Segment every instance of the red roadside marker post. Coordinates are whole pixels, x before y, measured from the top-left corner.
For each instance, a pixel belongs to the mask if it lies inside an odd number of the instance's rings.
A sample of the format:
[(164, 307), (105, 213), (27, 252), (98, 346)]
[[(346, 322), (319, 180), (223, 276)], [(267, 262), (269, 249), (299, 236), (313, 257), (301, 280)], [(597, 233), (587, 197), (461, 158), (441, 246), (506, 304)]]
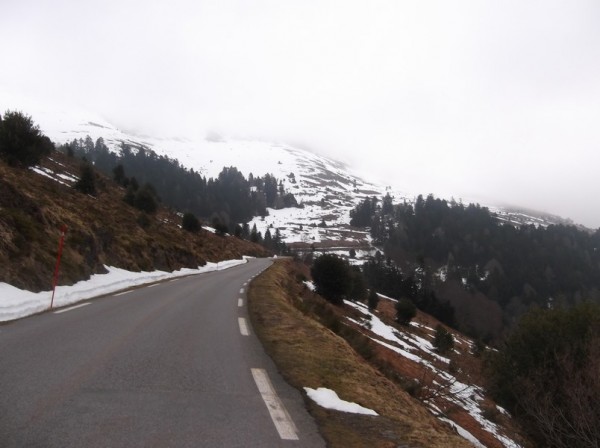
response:
[(53, 282), (53, 288), (51, 302), (50, 307), (50, 311), (53, 307), (53, 303), (55, 294), (55, 291), (58, 279), (60, 263), (62, 254), (63, 247), (65, 234), (67, 230), (66, 225), (62, 225), (60, 229), (61, 233), (58, 250), (57, 260), (54, 273)]

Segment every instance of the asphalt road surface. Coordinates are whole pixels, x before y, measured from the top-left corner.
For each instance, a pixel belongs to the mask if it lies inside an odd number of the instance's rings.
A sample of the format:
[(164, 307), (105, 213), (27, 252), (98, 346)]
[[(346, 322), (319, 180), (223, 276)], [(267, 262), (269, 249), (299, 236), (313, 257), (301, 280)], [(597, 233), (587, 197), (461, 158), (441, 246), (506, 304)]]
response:
[(178, 279), (87, 302), (78, 306), (42, 314), (0, 326), (0, 447), (284, 447), (325, 447), (314, 422), (305, 409), (301, 394), (282, 379), (252, 331), (246, 309), (246, 288), (249, 280), (270, 265), (270, 260), (252, 260), (246, 264), (226, 270)]

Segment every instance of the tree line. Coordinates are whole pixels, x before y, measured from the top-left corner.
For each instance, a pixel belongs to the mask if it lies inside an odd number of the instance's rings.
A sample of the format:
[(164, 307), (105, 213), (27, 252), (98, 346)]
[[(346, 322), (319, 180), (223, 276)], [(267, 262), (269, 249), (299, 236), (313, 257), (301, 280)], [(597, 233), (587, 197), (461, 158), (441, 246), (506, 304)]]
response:
[[(394, 204), (389, 194), (380, 200), (374, 197), (364, 199), (351, 213), (351, 225), (369, 227), (375, 243), (382, 246), (384, 253), (402, 272), (413, 273), (418, 268), (422, 269), (424, 280), (439, 298), (448, 300), (459, 310), (468, 311), (469, 316), (457, 316), (466, 331), (477, 336), (498, 336), (503, 327), (510, 326), (532, 305), (543, 307), (564, 305), (570, 306), (586, 300), (600, 302), (600, 231), (587, 232), (573, 226), (551, 225), (547, 227), (530, 225), (516, 226), (502, 222), (485, 207), (442, 200), (430, 195), (425, 198), (419, 196), (414, 203)], [(482, 314), (488, 314), (487, 321), (496, 313), (500, 313), (501, 324), (488, 325), (495, 330), (489, 334), (480, 334), (484, 330), (476, 325)]]
[[(373, 238), (384, 250), (362, 266), (367, 286), (397, 299), (396, 322), (407, 325), (414, 316), (417, 306), (442, 320), (452, 318), (450, 310), (455, 311), (458, 326), (475, 336), (494, 337), (497, 350), (487, 350), (480, 338), (476, 340), (471, 354), (483, 358), (486, 387), (496, 401), (510, 411), (535, 446), (562, 448), (575, 447), (594, 448), (600, 445), (600, 303), (598, 292), (600, 280), (600, 230), (594, 232), (563, 225), (538, 226), (505, 224), (484, 207), (419, 196), (414, 204), (394, 204), (390, 195), (380, 199), (372, 197), (364, 199), (351, 213), (352, 225), (369, 228)], [(454, 338), (441, 326), (437, 326), (433, 343), (439, 353), (451, 350)], [(328, 293), (322, 285), (323, 256), (313, 265), (313, 278), (321, 295)], [(500, 313), (504, 320), (494, 334), (484, 333), (493, 313)], [(484, 322), (479, 332), (464, 325), (475, 321)], [(369, 303), (374, 295), (371, 288)]]
[[(251, 173), (247, 179), (234, 167), (224, 168), (216, 179), (207, 179), (195, 171), (184, 168), (177, 160), (163, 156), (143, 147), (134, 148), (123, 143), (118, 154), (110, 152), (101, 137), (95, 143), (89, 136), (84, 139), (74, 140), (58, 148), (72, 157), (78, 157), (82, 159), (78, 181), (72, 186), (82, 193), (94, 196), (98, 194), (95, 170), (103, 172), (126, 189), (122, 200), (141, 211), (138, 223), (145, 227), (151, 222), (148, 216), (157, 210), (159, 202), (183, 212), (182, 227), (189, 232), (199, 232), (201, 223), (196, 214), (215, 228), (217, 233), (223, 235), (227, 233), (261, 244), (276, 253), (285, 253), (289, 252), (278, 229), (267, 229), (263, 236), (254, 225), (251, 230), (246, 222), (255, 216), (268, 214), (267, 207), (280, 208), (298, 206), (295, 197), (284, 189), (282, 182), (270, 174), (255, 178)], [(0, 159), (12, 166), (24, 168), (39, 164), (43, 158), (49, 156), (56, 148), (49, 138), (43, 134), (30, 116), (20, 111), (6, 111), (0, 118)]]
[(292, 207), (298, 205), (294, 196), (285, 190), (282, 182), (270, 174), (258, 178), (250, 174), (247, 178), (234, 167), (224, 167), (217, 178), (207, 178), (194, 170), (185, 168), (175, 159), (162, 155), (142, 146), (134, 147), (123, 142), (118, 153), (111, 152), (101, 137), (94, 142), (89, 136), (84, 139), (74, 140), (64, 145), (61, 149), (69, 154), (85, 159), (93, 164), (94, 168), (114, 178), (128, 190), (129, 200), (133, 201), (139, 186), (151, 185), (157, 197), (165, 204), (178, 210), (189, 212), (210, 222), (217, 221), (233, 232), (236, 224), (249, 221), (255, 216), (264, 216), (268, 214), (267, 207), (276, 208)]

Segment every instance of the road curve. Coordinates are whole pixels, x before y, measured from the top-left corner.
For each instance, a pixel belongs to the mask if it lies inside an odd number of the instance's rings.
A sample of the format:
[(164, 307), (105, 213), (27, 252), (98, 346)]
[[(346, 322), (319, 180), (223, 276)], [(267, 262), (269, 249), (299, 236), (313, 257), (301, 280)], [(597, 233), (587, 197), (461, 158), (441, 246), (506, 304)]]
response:
[(88, 302), (84, 306), (42, 314), (0, 326), (0, 447), (321, 447), (325, 445), (312, 419), (305, 410), (301, 394), (284, 382), (252, 331), (247, 315), (245, 293), (248, 281), (271, 264), (270, 260), (252, 260), (246, 264), (226, 270), (183, 278)]

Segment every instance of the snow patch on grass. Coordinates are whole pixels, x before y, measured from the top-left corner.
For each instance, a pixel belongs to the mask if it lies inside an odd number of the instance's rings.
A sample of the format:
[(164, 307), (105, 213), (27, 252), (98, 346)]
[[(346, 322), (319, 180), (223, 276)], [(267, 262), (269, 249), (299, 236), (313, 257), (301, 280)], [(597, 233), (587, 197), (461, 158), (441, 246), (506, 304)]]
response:
[[(440, 361), (444, 365), (449, 365), (450, 360), (434, 352), (434, 347), (430, 341), (409, 331), (402, 331), (385, 323), (377, 316), (371, 312), (365, 304), (345, 301), (346, 305), (360, 311), (362, 317), (358, 319), (347, 317), (349, 321), (370, 331), (374, 336), (367, 335), (371, 340), (409, 360), (424, 366), (432, 372), (434, 379), (432, 384), (434, 388), (439, 387), (447, 391), (444, 395), (444, 399), (465, 410), (474, 419), (478, 422), (482, 429), (490, 433), (504, 446), (508, 448), (520, 448), (519, 444), (503, 434), (499, 426), (486, 418), (481, 404), (484, 400), (484, 392), (482, 388), (476, 385), (463, 383), (450, 373), (434, 364), (435, 360)], [(445, 417), (433, 400), (427, 399), (423, 401), (432, 413), (442, 420), (451, 423), (456, 429), (459, 434), (479, 447), (484, 447), (475, 437), (463, 428)], [(410, 326), (433, 335), (434, 330), (427, 326), (412, 321)], [(460, 342), (467, 342), (467, 346), (472, 346), (462, 337)]]
[(363, 407), (356, 403), (350, 402), (340, 399), (336, 392), (330, 389), (324, 388), (313, 389), (306, 387), (304, 389), (309, 397), (319, 405), (325, 408), (344, 412), (367, 415), (378, 416), (378, 413), (368, 408)]

